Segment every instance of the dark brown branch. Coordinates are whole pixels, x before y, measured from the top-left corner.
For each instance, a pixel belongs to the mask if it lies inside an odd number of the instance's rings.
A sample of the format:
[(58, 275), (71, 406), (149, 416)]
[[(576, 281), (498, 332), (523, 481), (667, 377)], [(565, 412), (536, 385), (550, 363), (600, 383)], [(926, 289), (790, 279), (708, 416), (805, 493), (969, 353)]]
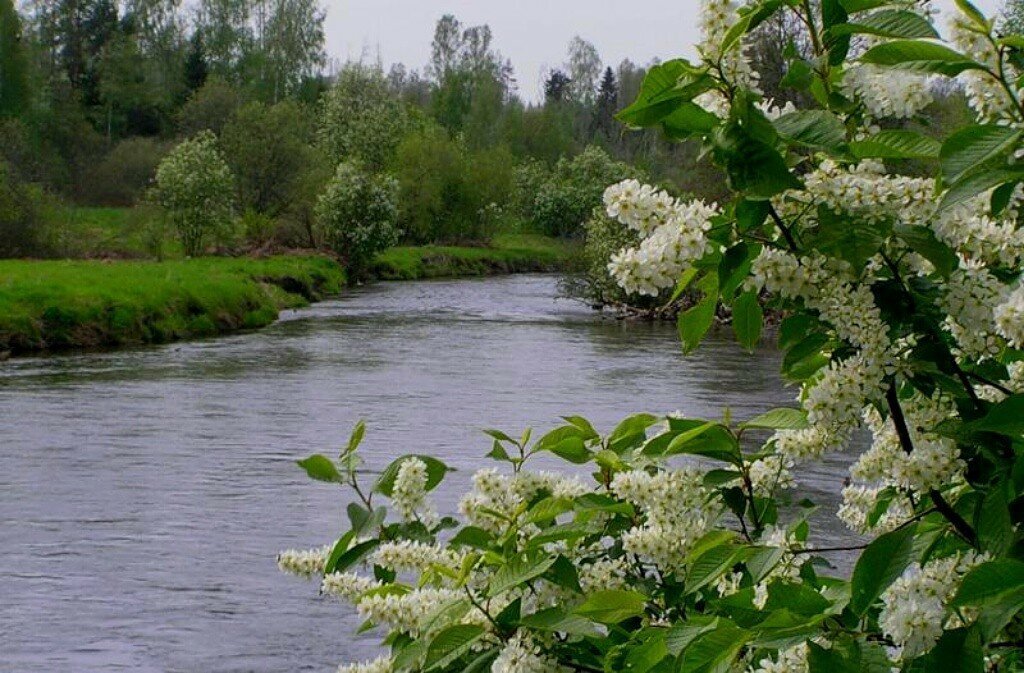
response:
[[(949, 504), (938, 490), (933, 488), (928, 491), (937, 511), (944, 516), (958, 534), (973, 547), (978, 548), (978, 541), (977, 534), (967, 521)], [(887, 402), (900, 443), (905, 453), (909, 454), (913, 453), (913, 443), (902, 408), (899, 401), (895, 383), (890, 383), (886, 396)]]

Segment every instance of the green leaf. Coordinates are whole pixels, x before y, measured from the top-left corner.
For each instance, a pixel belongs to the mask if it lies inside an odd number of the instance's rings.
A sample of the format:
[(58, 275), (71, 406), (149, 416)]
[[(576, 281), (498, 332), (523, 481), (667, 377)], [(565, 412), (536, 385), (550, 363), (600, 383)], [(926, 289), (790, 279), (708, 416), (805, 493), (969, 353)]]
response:
[(480, 625), (470, 624), (459, 624), (442, 629), (431, 641), (427, 651), (425, 666), (426, 671), (442, 669), (471, 651), (473, 645), (485, 635), (486, 629)]
[(742, 428), (780, 429), (793, 430), (806, 429), (808, 425), (806, 412), (801, 409), (791, 408), (776, 408), (757, 416), (741, 424)]
[(800, 144), (835, 152), (840, 150), (846, 141), (846, 127), (838, 117), (830, 112), (823, 110), (806, 110), (793, 112), (781, 116), (772, 123), (781, 137)]
[(914, 131), (902, 130), (885, 130), (864, 139), (849, 143), (849, 149), (857, 159), (869, 158), (898, 159), (933, 159), (938, 158), (942, 145), (937, 141)]
[(589, 461), (592, 455), (585, 445), (584, 432), (574, 425), (566, 425), (555, 429), (542, 436), (533, 447), (534, 452), (549, 452), (575, 464), (583, 464)]
[(591, 592), (583, 603), (575, 609), (574, 613), (600, 623), (607, 624), (616, 624), (630, 618), (639, 616), (643, 614), (646, 606), (646, 597), (638, 592), (625, 590), (604, 590)]
[(1024, 178), (1024, 171), (1017, 169), (979, 169), (968, 173), (952, 184), (943, 196), (939, 206), (940, 212), (967, 201), (992, 188), (1008, 182), (1018, 181)]
[(446, 473), (451, 469), (444, 463), (430, 456), (409, 454), (400, 457), (391, 462), (377, 480), (373, 490), (388, 497), (392, 495), (395, 481), (402, 464), (406, 459), (417, 458), (425, 463), (427, 470), (426, 490), (431, 491), (442, 481)]
[(764, 316), (758, 296), (754, 291), (748, 291), (739, 296), (733, 304), (732, 311), (733, 328), (738, 341), (745, 348), (752, 351), (760, 339)]
[(625, 451), (642, 443), (646, 438), (646, 432), (648, 428), (658, 422), (659, 417), (645, 413), (638, 413), (630, 416), (622, 420), (609, 434), (606, 439), (606, 445), (612, 450), (621, 455)]
[(305, 470), (309, 477), (315, 480), (334, 483), (343, 483), (344, 481), (332, 460), (318, 453), (303, 460), (297, 461), (297, 464)]
[(549, 608), (525, 617), (519, 621), (522, 625), (534, 629), (579, 636), (598, 637), (603, 633), (594, 622), (579, 615), (566, 613), (560, 608)]
[(976, 567), (965, 575), (951, 606), (957, 608), (969, 606), (979, 608), (980, 612), (977, 623), (985, 640), (993, 639), (1024, 607), (1024, 562), (1013, 559), (1004, 558), (986, 562)]
[(355, 531), (350, 531), (336, 541), (325, 562), (324, 575), (334, 573), (339, 559), (347, 550), (352, 541), (356, 536)]
[(325, 573), (331, 572), (342, 572), (346, 570), (357, 563), (380, 544), (380, 540), (376, 539), (370, 539), (352, 546), (339, 555), (332, 568), (329, 562), (325, 567)]
[(984, 70), (984, 66), (964, 55), (937, 43), (915, 40), (896, 40), (874, 46), (862, 55), (861, 60), (872, 64), (928, 73), (942, 74), (948, 77), (953, 77), (965, 71), (975, 69)]
[(943, 632), (942, 636), (931, 651), (913, 662), (910, 670), (931, 673), (983, 673), (985, 669), (981, 638), (977, 628), (962, 628)]
[(676, 322), (684, 353), (688, 354), (695, 350), (713, 323), (718, 302), (718, 274), (710, 270), (707, 275), (698, 283), (698, 288), (704, 293), (702, 298), (699, 302), (689, 309), (680, 313)]
[(685, 621), (676, 622), (670, 627), (666, 636), (666, 645), (670, 654), (677, 657), (692, 643), (699, 637), (716, 629), (719, 622), (718, 618), (705, 615), (693, 614)]
[(847, 23), (834, 26), (830, 29), (831, 35), (867, 34), (893, 38), (924, 38), (939, 39), (939, 35), (929, 21), (920, 15), (912, 11), (893, 9), (886, 9), (871, 14), (864, 17), (856, 23)]
[(346, 448), (342, 455), (355, 452), (365, 436), (366, 426), (364, 421), (360, 420), (355, 425), (351, 434)]
[(858, 616), (864, 615), (874, 602), (889, 585), (902, 574), (914, 559), (914, 536), (917, 530), (917, 525), (911, 525), (882, 535), (871, 542), (861, 555), (856, 564), (851, 582), (852, 593), (849, 608)]
[(875, 255), (891, 232), (891, 223), (856, 219), (830, 211), (825, 205), (818, 208), (819, 225), (805, 237), (809, 246), (829, 256), (848, 261), (858, 273), (864, 268), (868, 260)]
[(998, 557), (1006, 553), (1010, 548), (1014, 539), (1014, 526), (1009, 508), (1009, 503), (1004, 485), (1000, 483), (990, 488), (983, 498), (977, 513), (976, 523), (975, 527), (983, 550), (987, 552), (994, 557)]
[(650, 68), (644, 78), (636, 101), (616, 115), (617, 119), (628, 125), (635, 127), (647, 127), (658, 123), (687, 103), (694, 97), (714, 86), (714, 80), (682, 59), (675, 59)]
[(674, 140), (684, 140), (696, 134), (701, 134), (711, 131), (720, 121), (718, 117), (690, 101), (679, 105), (668, 115), (661, 119), (661, 126), (667, 137)]
[(731, 544), (722, 544), (706, 551), (689, 564), (685, 584), (687, 594), (692, 594), (719, 578), (723, 573), (734, 565), (736, 556), (742, 550)]
[(754, 138), (742, 127), (735, 123), (730, 123), (717, 128), (713, 135), (713, 153), (719, 164), (725, 168), (730, 187), (735, 191), (744, 193), (748, 198), (764, 200), (789, 189), (797, 189), (802, 187), (802, 183), (790, 170), (784, 158), (774, 147)]
[(976, 28), (986, 34), (990, 32), (992, 28), (991, 24), (977, 7), (967, 0), (955, 0), (955, 4), (960, 11), (975, 24)]
[(515, 558), (499, 568), (495, 573), (488, 588), (488, 597), (493, 597), (543, 575), (556, 561), (557, 556), (543, 556), (531, 558)]
[(924, 226), (901, 226), (896, 228), (894, 233), (920, 255), (932, 263), (938, 273), (944, 277), (948, 277), (959, 265), (959, 258), (951, 248), (936, 237), (933, 230)]
[(599, 434), (590, 422), (586, 418), (576, 415), (568, 416), (561, 417), (567, 422), (578, 428), (581, 432), (584, 439), (590, 440), (599, 438)]
[(941, 148), (940, 161), (944, 179), (949, 182), (954, 182), (969, 171), (1006, 155), (1018, 145), (1023, 131), (1011, 127), (989, 124), (969, 126), (954, 133), (946, 139)]
[(698, 455), (730, 463), (738, 466), (742, 466), (742, 458), (737, 440), (733, 434), (719, 423), (708, 422), (684, 431), (671, 441), (662, 454), (666, 456), (675, 455)]
[(982, 418), (967, 424), (968, 428), (975, 431), (981, 431), (994, 432), (1011, 436), (1017, 436), (1024, 433), (1024, 394), (1014, 394), (992, 406)]
[(731, 670), (731, 665), (739, 652), (751, 637), (750, 632), (737, 626), (731, 622), (721, 619), (715, 629), (700, 636), (682, 651), (679, 673), (724, 673)]

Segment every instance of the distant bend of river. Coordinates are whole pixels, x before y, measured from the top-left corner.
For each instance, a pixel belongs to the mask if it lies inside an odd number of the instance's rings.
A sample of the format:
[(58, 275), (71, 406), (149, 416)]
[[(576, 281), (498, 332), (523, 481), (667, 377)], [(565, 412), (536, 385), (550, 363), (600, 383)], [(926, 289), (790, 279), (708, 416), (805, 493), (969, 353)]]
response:
[[(740, 419), (792, 402), (794, 392), (779, 383), (777, 353), (768, 346), (752, 356), (735, 346), (727, 329), (713, 335), (694, 355), (683, 358), (672, 325), (611, 321), (570, 300), (559, 299), (555, 276), (527, 275), (484, 279), (378, 284), (350, 291), (342, 298), (288, 314), (266, 330), (198, 342), (106, 353), (15, 359), (0, 366), (0, 671), (265, 672), (332, 671), (338, 663), (373, 656), (377, 635), (352, 635), (360, 620), (343, 604), (317, 596), (317, 585), (278, 574), (274, 557), (279, 548), (320, 546), (342, 533), (347, 492), (308, 480), (293, 462), (312, 453), (336, 453), (360, 417), (369, 423), (363, 452), (371, 469), (379, 469), (398, 454), (432, 453), (459, 470), (435, 495), (440, 510), (451, 510), (490, 446), (480, 428), (547, 430), (563, 415), (582, 414), (604, 431), (629, 413), (683, 411), (686, 415), (719, 417), (726, 406)], [(840, 489), (841, 459), (800, 472), (804, 493), (821, 502)]]

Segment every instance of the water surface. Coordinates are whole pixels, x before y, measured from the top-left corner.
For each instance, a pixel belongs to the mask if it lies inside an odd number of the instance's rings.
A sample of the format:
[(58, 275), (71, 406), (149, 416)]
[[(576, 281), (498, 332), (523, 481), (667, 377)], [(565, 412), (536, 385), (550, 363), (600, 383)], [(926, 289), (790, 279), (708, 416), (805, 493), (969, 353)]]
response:
[[(0, 671), (329, 671), (340, 662), (373, 655), (375, 636), (350, 636), (359, 620), (338, 603), (317, 597), (317, 586), (278, 574), (273, 558), (279, 548), (318, 546), (343, 532), (345, 492), (307, 479), (293, 462), (314, 452), (335, 453), (358, 418), (368, 419), (365, 456), (376, 470), (401, 453), (433, 453), (460, 470), (438, 496), (440, 509), (451, 508), (473, 470), (485, 464), (489, 444), (480, 427), (549, 429), (565, 414), (584, 414), (604, 431), (630, 412), (673, 412), (718, 417), (725, 406), (739, 419), (791, 402), (794, 392), (778, 382), (778, 354), (769, 348), (748, 355), (723, 330), (693, 355), (683, 359), (671, 325), (621, 322), (603, 318), (578, 303), (557, 298), (556, 278), (541, 275), (472, 280), (380, 284), (351, 291), (343, 298), (289, 314), (266, 330), (207, 341), (108, 353), (15, 359), (0, 366)], [(800, 473), (810, 495), (820, 501), (840, 487), (839, 460)]]

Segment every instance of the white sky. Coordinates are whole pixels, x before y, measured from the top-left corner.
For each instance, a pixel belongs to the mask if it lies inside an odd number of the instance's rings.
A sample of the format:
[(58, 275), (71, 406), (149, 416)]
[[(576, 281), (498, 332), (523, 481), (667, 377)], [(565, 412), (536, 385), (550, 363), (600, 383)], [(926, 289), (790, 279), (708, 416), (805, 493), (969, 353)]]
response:
[[(398, 61), (410, 68), (422, 70), (428, 59), (435, 22), (445, 13), (453, 13), (465, 26), (486, 23), (492, 27), (495, 48), (512, 61), (522, 97), (539, 101), (543, 74), (564, 61), (568, 42), (577, 34), (595, 44), (605, 64), (614, 66), (627, 57), (642, 65), (657, 57), (664, 60), (678, 55), (693, 56), (692, 45), (699, 39), (698, 0), (324, 0), (328, 11), (325, 28), (329, 56), (341, 60), (365, 58), (375, 60), (379, 54), (386, 68)], [(990, 16), (1000, 5), (1002, 0), (974, 0)], [(952, 6), (951, 0), (939, 0), (940, 6)]]

